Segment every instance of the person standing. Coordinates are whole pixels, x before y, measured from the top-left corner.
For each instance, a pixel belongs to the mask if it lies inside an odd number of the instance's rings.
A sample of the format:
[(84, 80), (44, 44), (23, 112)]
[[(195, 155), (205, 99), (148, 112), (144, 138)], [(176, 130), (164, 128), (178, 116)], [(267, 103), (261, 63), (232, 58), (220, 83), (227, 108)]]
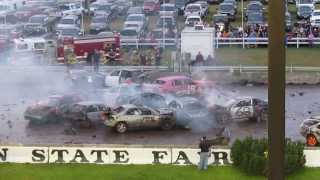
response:
[(200, 51), (199, 51), (196, 57), (196, 58), (195, 62), (196, 60), (196, 65), (200, 66), (203, 65), (204, 61), (204, 58)]
[(140, 55), (140, 65), (142, 66), (146, 66), (146, 57), (145, 53), (142, 52)]
[(94, 50), (93, 59), (94, 71), (97, 72), (99, 71), (100, 58), (100, 54), (98, 50), (96, 49)]
[(155, 62), (156, 67), (157, 66), (160, 66), (161, 62), (161, 53), (159, 48), (156, 48)]
[(116, 59), (116, 55), (114, 51), (112, 50), (114, 49), (110, 49), (109, 54), (108, 52), (109, 62), (112, 64), (110, 65), (115, 65), (116, 64), (116, 60), (114, 59)]
[(205, 136), (203, 136), (200, 140), (199, 147), (201, 151), (200, 152), (200, 161), (198, 165), (198, 169), (201, 170), (207, 170), (208, 165), (209, 151), (211, 145), (207, 142), (207, 140)]

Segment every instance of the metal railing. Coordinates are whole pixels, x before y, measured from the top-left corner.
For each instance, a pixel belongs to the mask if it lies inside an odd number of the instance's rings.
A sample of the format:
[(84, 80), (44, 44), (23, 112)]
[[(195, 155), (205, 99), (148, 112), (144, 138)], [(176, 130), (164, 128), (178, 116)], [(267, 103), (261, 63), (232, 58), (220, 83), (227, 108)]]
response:
[[(233, 72), (237, 71), (241, 73), (244, 72), (266, 72), (268, 71), (268, 67), (266, 66), (244, 66), (241, 65), (237, 66), (196, 66), (192, 67), (192, 71), (208, 71)], [(320, 72), (320, 67), (308, 67), (298, 66), (294, 66), (290, 65), (292, 66), (286, 66), (286, 71), (289, 72)]]
[[(122, 47), (129, 46), (134, 46), (137, 48), (147, 46), (170, 47), (174, 46), (177, 47), (181, 43), (181, 39), (170, 38), (160, 39), (151, 39), (146, 38), (144, 39), (122, 39), (121, 38), (120, 43)], [(248, 45), (268, 45), (268, 38), (248, 38), (250, 37), (242, 38), (228, 38), (220, 37), (215, 39), (215, 48), (218, 48), (222, 46), (231, 45), (240, 45), (244, 48)], [(289, 45), (295, 45), (297, 49), (298, 48), (302, 45), (307, 45), (311, 43), (314, 45), (319, 45), (320, 43), (320, 38), (311, 38), (313, 39), (305, 38), (288, 38), (286, 44)]]

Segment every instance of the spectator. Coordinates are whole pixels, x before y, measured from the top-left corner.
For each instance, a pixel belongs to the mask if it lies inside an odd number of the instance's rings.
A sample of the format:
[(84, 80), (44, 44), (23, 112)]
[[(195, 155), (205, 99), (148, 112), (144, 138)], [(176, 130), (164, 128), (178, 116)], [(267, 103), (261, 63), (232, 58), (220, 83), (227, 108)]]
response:
[(209, 155), (210, 146), (211, 146), (207, 141), (206, 137), (205, 136), (200, 139), (199, 147), (200, 149), (200, 161), (198, 167), (199, 170), (207, 170), (208, 162), (208, 158), (210, 154)]
[(145, 66), (146, 64), (146, 55), (143, 53), (141, 53), (140, 56), (140, 64), (141, 66)]
[(109, 60), (111, 65), (115, 65), (116, 61), (115, 58), (116, 60), (116, 53), (112, 50), (114, 49), (111, 49), (108, 54)]
[(206, 65), (214, 65), (215, 62), (214, 61), (213, 57), (209, 54), (207, 57), (206, 61)]
[(196, 57), (196, 61), (195, 59), (196, 63), (196, 65), (203, 65), (204, 61), (204, 58), (200, 51), (199, 51)]
[(312, 32), (310, 32), (310, 34), (308, 36), (309, 47), (313, 47), (313, 44), (314, 36)]
[(156, 48), (155, 62), (156, 67), (157, 66), (160, 66), (161, 62), (161, 53), (159, 48)]
[(100, 54), (98, 50), (96, 48), (94, 51), (93, 57), (92, 55), (93, 59), (94, 71), (97, 72), (99, 71), (100, 58)]

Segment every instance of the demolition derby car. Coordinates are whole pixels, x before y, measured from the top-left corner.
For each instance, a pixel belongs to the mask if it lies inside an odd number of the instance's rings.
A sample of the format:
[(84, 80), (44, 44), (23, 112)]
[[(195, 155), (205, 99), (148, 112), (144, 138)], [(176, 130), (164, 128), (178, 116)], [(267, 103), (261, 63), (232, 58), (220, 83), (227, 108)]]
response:
[(255, 120), (258, 122), (265, 121), (268, 119), (268, 102), (257, 98), (247, 97), (243, 97), (245, 98), (240, 98), (234, 99), (230, 101), (225, 105), (227, 106), (218, 105), (214, 105), (210, 107), (210, 111), (214, 113), (215, 117), (218, 121), (223, 123), (229, 120), (236, 121)]
[(167, 105), (166, 98), (160, 94), (148, 92), (144, 92), (144, 93), (137, 94), (130, 96), (125, 96), (127, 95), (121, 96), (119, 96), (116, 100), (116, 105), (118, 106), (126, 104), (132, 104), (138, 106), (144, 106), (156, 109), (161, 108), (165, 108), (169, 107)]
[(71, 105), (67, 105), (63, 107), (60, 116), (68, 122), (74, 125), (78, 125), (81, 127), (89, 128), (93, 126), (93, 124), (98, 122), (103, 122), (105, 119), (105, 114), (109, 112), (110, 108), (106, 107), (103, 102), (87, 101), (82, 101)]
[(60, 110), (63, 106), (78, 102), (85, 99), (83, 96), (74, 94), (70, 94), (72, 95), (57, 95), (49, 96), (47, 100), (37, 102), (37, 103), (31, 106), (27, 107), (27, 108), (24, 114), (24, 118), (30, 121), (31, 124), (41, 124), (51, 122), (57, 122), (61, 119), (59, 115)]
[(313, 116), (308, 119), (304, 120), (300, 126), (300, 131), (301, 135), (305, 137), (306, 138), (306, 142), (308, 146), (315, 146), (319, 145), (320, 135), (320, 116)]
[(113, 113), (109, 115), (105, 121), (106, 126), (114, 128), (116, 132), (121, 133), (125, 133), (129, 129), (154, 128), (160, 128), (163, 130), (168, 130), (174, 128), (175, 124), (174, 112), (168, 109), (159, 109), (157, 110), (146, 107), (140, 107), (133, 105), (124, 105), (114, 109)]

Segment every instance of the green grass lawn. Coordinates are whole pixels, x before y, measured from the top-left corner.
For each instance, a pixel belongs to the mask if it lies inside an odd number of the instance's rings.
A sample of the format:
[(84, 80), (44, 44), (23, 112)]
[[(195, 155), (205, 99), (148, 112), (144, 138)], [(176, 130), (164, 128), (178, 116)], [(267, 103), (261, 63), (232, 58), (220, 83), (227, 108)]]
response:
[[(231, 48), (225, 47), (227, 48), (222, 48), (216, 49), (216, 56), (218, 65), (253, 65), (251, 66), (258, 65), (267, 65), (268, 59), (268, 48), (253, 48), (249, 49), (245, 48), (246, 49), (238, 48)], [(319, 48), (288, 48), (286, 52), (286, 63), (289, 67), (290, 65), (297, 66), (320, 66), (320, 62), (319, 58), (320, 56), (320, 52)]]
[[(65, 180), (70, 179), (75, 180), (86, 180), (90, 179), (97, 180), (103, 179), (104, 180), (176, 180), (194, 180), (198, 179), (205, 180), (261, 180), (267, 178), (260, 176), (247, 176), (236, 169), (232, 167), (211, 167), (206, 171), (198, 171), (195, 166), (184, 166), (162, 165), (92, 165), (70, 164), (42, 165), (20, 164), (0, 164), (0, 180)], [(320, 176), (320, 168), (306, 168), (288, 177), (288, 180), (318, 180)]]

